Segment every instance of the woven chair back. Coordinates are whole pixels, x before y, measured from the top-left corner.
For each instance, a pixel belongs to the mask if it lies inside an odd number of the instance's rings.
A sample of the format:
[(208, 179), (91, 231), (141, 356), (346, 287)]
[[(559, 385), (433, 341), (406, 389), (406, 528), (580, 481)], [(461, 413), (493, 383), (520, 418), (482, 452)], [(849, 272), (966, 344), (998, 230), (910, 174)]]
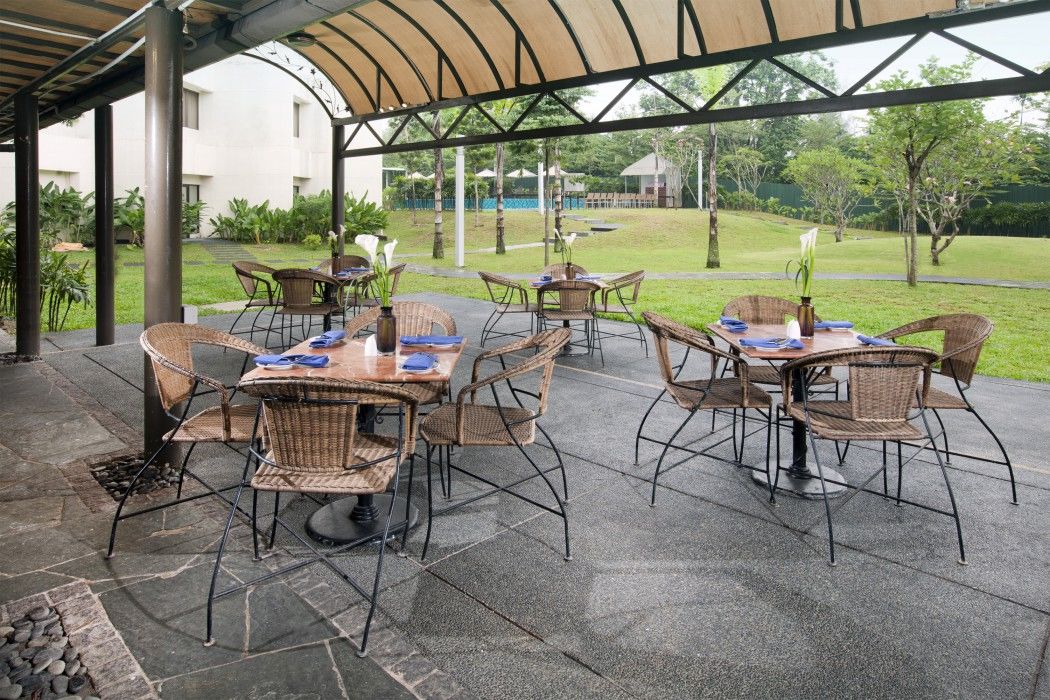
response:
[(510, 290), (521, 289), (521, 285), (508, 278), (492, 273), (481, 271), (478, 274), (485, 284), (492, 301), (497, 304), (502, 304), (512, 300), (514, 298), (509, 296)]
[[(633, 286), (633, 290), (630, 296), (624, 299), (637, 302), (641, 284), (645, 277), (645, 271), (641, 270), (627, 274), (610, 281), (606, 292), (610, 292), (614, 290), (622, 290)], [(622, 292), (618, 292), (622, 296), (626, 296)]]
[(263, 349), (241, 338), (202, 325), (175, 323), (160, 323), (147, 329), (140, 335), (140, 345), (150, 359), (162, 405), (166, 411), (190, 397), (196, 376), (206, 379), (213, 385), (221, 385), (220, 381), (194, 371), (193, 345), (200, 344), (233, 349), (252, 354), (263, 353)]
[(286, 269), (276, 271), (273, 276), (282, 286), (283, 305), (297, 307), (306, 307), (314, 303), (314, 293), (316, 282), (331, 282), (331, 276), (308, 270)]
[(716, 347), (712, 338), (705, 333), (688, 327), (678, 322), (655, 313), (646, 311), (641, 315), (653, 336), (656, 354), (664, 382), (674, 382), (676, 369), (670, 354), (670, 341), (709, 354), (711, 358), (712, 371), (714, 371), (719, 357), (722, 353)]
[(552, 303), (552, 298), (556, 300), (557, 310), (565, 312), (593, 312), (595, 308), (594, 292), (600, 289), (598, 285), (590, 281), (564, 280), (557, 280), (543, 285), (540, 289), (541, 307)]
[(797, 318), (797, 303), (786, 299), (776, 297), (757, 295), (748, 295), (731, 300), (723, 309), (723, 315), (734, 317), (750, 324), (763, 325), (767, 324), (772, 325), (784, 324), (786, 318)]
[(939, 364), (939, 372), (943, 375), (956, 378), (965, 385), (969, 385), (972, 381), (984, 343), (995, 328), (990, 320), (983, 316), (975, 314), (953, 314), (937, 317), (944, 329), (944, 337), (942, 355), (950, 355)]
[(238, 390), (261, 400), (267, 436), (276, 466), (290, 472), (337, 475), (361, 465), (362, 461), (394, 459), (397, 453), (396, 445), (389, 449), (389, 453), (375, 453), (376, 443), (358, 431), (358, 419), (362, 406), (373, 406), (386, 408), (401, 405), (405, 411), (402, 439), (402, 455), (413, 452), (417, 403), (413, 396), (397, 386), (345, 380), (298, 378), (265, 378), (241, 383)]
[(332, 265), (334, 260), (335, 269), (330, 270), (333, 274), (354, 268), (367, 268), (371, 267), (370, 261), (365, 257), (358, 255), (353, 255), (345, 254), (329, 260), (329, 265)]
[[(392, 302), (392, 312), (397, 320), (398, 335), (430, 335), (436, 326), (444, 335), (455, 335), (457, 331), (456, 322), (448, 313), (435, 305), (423, 302), (396, 302)], [(349, 336), (354, 336), (375, 323), (381, 312), (380, 308), (372, 307), (356, 316), (346, 324), (345, 329)]]
[(237, 276), (238, 280), (248, 297), (253, 297), (258, 289), (259, 281), (259, 276), (271, 276), (275, 269), (265, 265), (248, 261), (234, 261), (232, 265)]
[[(550, 275), (554, 279), (558, 279), (564, 276), (566, 265), (561, 263), (556, 263), (545, 266), (543, 270), (543, 275)], [(588, 274), (587, 270), (580, 266), (572, 262), (570, 265), (577, 275), (584, 275)]]

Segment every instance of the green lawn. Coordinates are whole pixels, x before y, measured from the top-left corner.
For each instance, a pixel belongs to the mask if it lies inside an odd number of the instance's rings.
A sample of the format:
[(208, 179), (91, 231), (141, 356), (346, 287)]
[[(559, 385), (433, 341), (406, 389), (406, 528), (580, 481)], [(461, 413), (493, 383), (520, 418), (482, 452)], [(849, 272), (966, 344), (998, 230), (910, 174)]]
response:
[[(971, 311), (988, 315), (998, 326), (982, 357), (979, 371), (989, 375), (1050, 382), (1050, 291), (920, 283), (915, 290), (896, 282), (818, 280), (815, 286), (815, 303), (820, 316), (853, 320), (862, 329), (878, 332), (924, 316), (953, 311)], [(622, 230), (578, 240), (575, 261), (592, 271), (703, 271), (706, 258), (706, 216), (696, 211), (607, 210), (595, 212), (595, 216), (626, 225)], [(922, 274), (1026, 280), (1050, 280), (1050, 239), (968, 237), (959, 239), (945, 255), (945, 264), (936, 269), (924, 262)], [(804, 223), (767, 216), (721, 213), (722, 271), (782, 272), (786, 261), (795, 255)], [(796, 297), (795, 288), (789, 280), (751, 281), (649, 280), (644, 284), (641, 307), (663, 313), (698, 327), (716, 318), (724, 302), (736, 296), (751, 293)], [(822, 237), (817, 262), (818, 272), (903, 273), (901, 240), (894, 234), (850, 230), (844, 243), (835, 244), (829, 232)], [(244, 297), (229, 266), (217, 264), (203, 245), (186, 244), (183, 261), (205, 263), (183, 267), (183, 302), (200, 306)], [(141, 322), (143, 292), (142, 267), (125, 267), (123, 263), (142, 263), (142, 250), (120, 247), (118, 253), (117, 322)], [(387, 234), (400, 240), (399, 252), (429, 253), (432, 242), (432, 214), (419, 212), (420, 225), (412, 226), (410, 212), (394, 212)], [(512, 251), (504, 256), (477, 252), (467, 256), (468, 269), (534, 273), (542, 264), (542, 247)], [(485, 290), (480, 281), (409, 274), (402, 279), (402, 293), (430, 291), (485, 299)], [(254, 257), (286, 266), (297, 260), (322, 260), (327, 250), (287, 245), (251, 246)], [(542, 219), (533, 212), (507, 212), (507, 243), (514, 244), (538, 240), (542, 232)], [(493, 245), (493, 215), (482, 214), (482, 228), (473, 227), (473, 213), (467, 213), (467, 250)], [(94, 309), (73, 309), (66, 329), (90, 327), (94, 324)], [(429, 255), (411, 259), (414, 263), (452, 266), (452, 224), (448, 224), (446, 259), (435, 262)], [(92, 253), (71, 254), (71, 260), (92, 260)], [(572, 222), (570, 230), (584, 225)]]

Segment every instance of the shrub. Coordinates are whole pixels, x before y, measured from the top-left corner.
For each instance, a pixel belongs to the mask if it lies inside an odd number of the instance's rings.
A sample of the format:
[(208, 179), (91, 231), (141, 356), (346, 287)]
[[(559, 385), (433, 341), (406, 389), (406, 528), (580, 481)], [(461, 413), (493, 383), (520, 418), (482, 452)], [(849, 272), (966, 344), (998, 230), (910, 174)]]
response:
[(310, 248), (321, 248), (324, 244), (320, 235), (316, 234), (309, 234), (303, 238), (302, 244)]

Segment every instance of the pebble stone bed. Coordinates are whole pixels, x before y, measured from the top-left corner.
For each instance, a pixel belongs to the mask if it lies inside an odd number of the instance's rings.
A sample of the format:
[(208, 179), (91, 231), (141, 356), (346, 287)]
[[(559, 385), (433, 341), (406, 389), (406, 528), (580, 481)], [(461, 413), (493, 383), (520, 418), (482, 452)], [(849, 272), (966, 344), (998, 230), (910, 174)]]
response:
[(51, 698), (73, 697), (94, 698), (94, 688), (77, 651), (71, 645), (58, 612), (54, 607), (42, 605), (30, 610), (22, 616), (0, 627), (4, 643), (0, 650), (0, 700), (13, 700), (24, 697)]
[[(110, 495), (115, 500), (119, 500), (128, 488), (134, 476), (142, 466), (144, 459), (140, 456), (124, 456), (98, 463), (90, 467), (90, 472), (95, 479)], [(178, 483), (179, 477), (178, 468), (166, 465), (151, 465), (135, 485), (132, 495), (146, 494)]]

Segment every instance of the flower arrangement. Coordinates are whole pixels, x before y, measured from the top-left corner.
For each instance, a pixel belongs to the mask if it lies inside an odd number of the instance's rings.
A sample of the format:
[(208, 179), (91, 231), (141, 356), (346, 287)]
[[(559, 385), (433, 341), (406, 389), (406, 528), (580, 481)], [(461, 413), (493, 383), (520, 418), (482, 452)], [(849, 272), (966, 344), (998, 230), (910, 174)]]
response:
[(555, 238), (560, 244), (560, 252), (563, 265), (570, 265), (572, 262), (572, 257), (573, 251), (572, 247), (577, 237), (577, 233), (572, 233), (567, 236), (562, 235), (560, 231), (555, 228)]
[(793, 266), (796, 268), (795, 281), (803, 298), (810, 298), (815, 264), (815, 249), (817, 241), (818, 229), (814, 227), (800, 237), (800, 258), (796, 261), (789, 261), (787, 268), (788, 273)]
[(372, 269), (376, 277), (375, 287), (381, 307), (391, 307), (392, 281), (390, 270), (393, 266), (394, 251), (398, 242), (396, 239), (384, 245), (382, 253), (378, 252), (380, 240), (377, 236), (370, 234), (358, 234), (354, 242), (368, 254)]

